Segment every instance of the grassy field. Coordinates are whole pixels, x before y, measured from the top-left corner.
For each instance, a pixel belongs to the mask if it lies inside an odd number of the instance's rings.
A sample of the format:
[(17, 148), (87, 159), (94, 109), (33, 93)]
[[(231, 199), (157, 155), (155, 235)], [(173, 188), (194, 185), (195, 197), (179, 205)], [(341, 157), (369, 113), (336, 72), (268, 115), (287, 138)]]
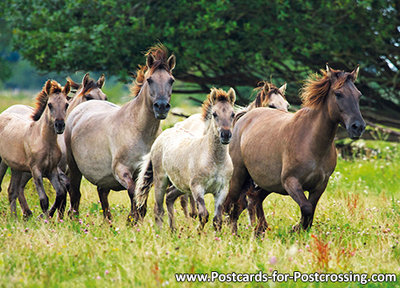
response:
[[(129, 211), (129, 199), (126, 192), (111, 192), (110, 203), (114, 219), (111, 223), (103, 220), (101, 208), (95, 187), (86, 181), (83, 182), (80, 218), (73, 221), (66, 217), (64, 221), (39, 219), (40, 210), (38, 197), (33, 184), (29, 182), (26, 191), (28, 202), (35, 216), (27, 221), (11, 218), (6, 190), (9, 182), (9, 174), (4, 180), (0, 197), (0, 287), (157, 287), (287, 287), (288, 283), (207, 283), (176, 283), (175, 273), (210, 273), (216, 271), (223, 273), (256, 273), (260, 271), (271, 273), (276, 270), (280, 273), (306, 272), (355, 273), (394, 273), (400, 276), (400, 145), (383, 142), (370, 142), (360, 141), (354, 147), (367, 147), (365, 155), (346, 160), (341, 158), (327, 188), (318, 205), (312, 230), (293, 234), (290, 228), (299, 221), (300, 213), (298, 206), (288, 197), (270, 195), (263, 203), (270, 229), (262, 238), (253, 238), (253, 228), (249, 226), (246, 212), (240, 217), (239, 237), (231, 234), (229, 227), (225, 225), (220, 233), (215, 232), (209, 222), (203, 231), (198, 231), (198, 221), (185, 218), (177, 202), (176, 211), (178, 232), (172, 234), (167, 227), (167, 219), (165, 215), (164, 229), (160, 231), (154, 228), (154, 214), (151, 208), (142, 224), (135, 226), (126, 225), (126, 221)], [(329, 287), (333, 284), (290, 282), (289, 286)], [(22, 103), (21, 99), (6, 100), (3, 96), (0, 100), (1, 110), (15, 102)], [(335, 287), (357, 287), (362, 285), (358, 283), (336, 283)], [(45, 186), (52, 203), (55, 194), (47, 180)], [(213, 213), (213, 198), (207, 195), (206, 202), (209, 212)], [(399, 281), (395, 283), (378, 284), (369, 283), (367, 287), (400, 285)], [(150, 193), (150, 207), (153, 208), (153, 193)]]

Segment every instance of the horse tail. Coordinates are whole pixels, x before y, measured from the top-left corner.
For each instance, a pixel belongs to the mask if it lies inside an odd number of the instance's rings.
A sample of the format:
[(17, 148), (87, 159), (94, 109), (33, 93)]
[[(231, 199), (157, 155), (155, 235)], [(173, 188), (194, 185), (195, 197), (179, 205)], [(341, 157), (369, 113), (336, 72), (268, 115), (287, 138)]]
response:
[(150, 153), (149, 153), (143, 157), (143, 161), (140, 165), (140, 170), (139, 174), (135, 191), (135, 196), (136, 204), (138, 208), (141, 208), (146, 205), (147, 200), (150, 189), (153, 182), (153, 169), (151, 160)]

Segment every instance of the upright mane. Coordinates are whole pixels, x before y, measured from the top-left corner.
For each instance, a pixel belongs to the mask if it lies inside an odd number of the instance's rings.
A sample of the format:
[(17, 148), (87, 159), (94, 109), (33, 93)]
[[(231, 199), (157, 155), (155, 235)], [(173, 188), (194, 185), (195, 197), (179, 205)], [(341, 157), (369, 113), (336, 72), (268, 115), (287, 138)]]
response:
[(136, 74), (134, 85), (130, 87), (130, 89), (132, 96), (136, 97), (139, 93), (144, 83), (145, 77), (146, 72), (148, 71), (151, 74), (158, 69), (163, 69), (170, 73), (170, 68), (168, 64), (168, 50), (163, 44), (159, 43), (149, 48), (145, 55), (146, 57), (150, 55), (153, 57), (154, 61), (149, 71), (147, 70), (150, 68), (145, 65), (143, 66), (139, 65)]
[[(82, 96), (89, 91), (96, 88), (100, 88), (95, 80), (91, 78), (89, 78), (88, 82), (87, 82), (78, 96)], [(77, 83), (73, 81), (70, 77), (67, 77), (67, 81), (69, 81), (72, 88), (76, 90), (75, 92), (82, 88), (82, 83)]]
[[(328, 74), (325, 70), (320, 70), (320, 74), (316, 73), (311, 75), (305, 82), (304, 86), (302, 87), (300, 96), (302, 100), (304, 107), (308, 107), (313, 109), (317, 108), (324, 103), (325, 100), (331, 87), (331, 80)], [(353, 76), (352, 77), (351, 73), (331, 69), (331, 73), (334, 73), (336, 80), (333, 88), (338, 89), (344, 85), (347, 80), (351, 80)]]
[(266, 101), (270, 98), (271, 95), (275, 93), (281, 95), (285, 100), (286, 98), (285, 97), (277, 87), (273, 84), (266, 81), (261, 81), (257, 84), (259, 85), (252, 91), (257, 91), (256, 98), (253, 102), (250, 103), (247, 107), (240, 111), (236, 113), (234, 118), (233, 125), (235, 125), (237, 121), (249, 111), (255, 108), (264, 106)]
[(58, 93), (62, 92), (62, 88), (60, 84), (56, 81), (52, 79), (50, 83), (46, 82), (46, 83), (43, 87), (41, 92), (39, 92), (36, 98), (35, 109), (31, 117), (34, 121), (38, 121), (45, 110), (49, 95), (54, 93)]
[(215, 102), (220, 101), (225, 101), (229, 102), (229, 98), (228, 93), (221, 89), (213, 88), (212, 88), (210, 93), (208, 94), (207, 99), (203, 102), (202, 106), (202, 110), (201, 114), (204, 121), (211, 119), (211, 115), (213, 103), (212, 95), (214, 91), (216, 93), (214, 97), (215, 97)]

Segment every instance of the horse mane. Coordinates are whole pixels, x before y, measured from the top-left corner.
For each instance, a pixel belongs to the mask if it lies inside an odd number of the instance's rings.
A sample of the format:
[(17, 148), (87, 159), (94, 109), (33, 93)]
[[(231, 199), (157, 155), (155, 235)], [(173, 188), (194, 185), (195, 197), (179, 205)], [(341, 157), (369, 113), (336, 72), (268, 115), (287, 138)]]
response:
[(35, 99), (36, 99), (35, 108), (35, 109), (31, 117), (34, 121), (38, 121), (45, 110), (49, 95), (54, 93), (58, 93), (62, 92), (62, 88), (60, 84), (56, 81), (55, 80), (51, 80), (51, 84), (49, 92), (49, 94), (48, 95), (46, 90), (47, 82), (46, 83), (43, 87), (41, 92), (39, 92)]
[[(331, 87), (331, 80), (327, 72), (321, 69), (320, 72), (321, 74), (316, 73), (309, 76), (301, 90), (301, 95), (300, 95), (304, 107), (308, 107), (313, 109), (318, 107), (323, 104), (326, 98)], [(351, 80), (353, 76), (349, 73), (338, 70), (331, 69), (331, 73), (335, 73), (336, 80), (334, 83), (334, 89), (339, 89), (345, 84), (347, 80)]]
[[(78, 96), (82, 96), (89, 91), (96, 88), (99, 88), (98, 84), (97, 86), (97, 81), (96, 81), (90, 77), (87, 83), (83, 88), (83, 89)], [(82, 83), (79, 83), (79, 84), (75, 82), (69, 77), (67, 77), (67, 81), (69, 81), (72, 88), (77, 90), (75, 91), (77, 91), (82, 88)]]
[(254, 88), (254, 91), (257, 91), (256, 98), (253, 102), (255, 104), (255, 108), (258, 107), (262, 107), (264, 102), (269, 99), (272, 94), (277, 94), (281, 95), (284, 99), (286, 99), (285, 97), (280, 91), (278, 87), (271, 83), (266, 81), (261, 81), (258, 83), (258, 87)]
[(207, 96), (206, 100), (203, 102), (202, 107), (201, 118), (205, 121), (211, 119), (211, 115), (213, 103), (211, 98), (214, 91), (216, 92), (215, 98), (216, 102), (222, 102), (226, 101), (229, 102), (229, 98), (228, 93), (221, 89), (213, 88), (212, 88), (210, 93)]
[(285, 100), (286, 98), (285, 97), (280, 91), (278, 87), (271, 83), (266, 81), (261, 81), (258, 83), (258, 87), (257, 87), (252, 90), (257, 92), (256, 97), (256, 99), (247, 106), (247, 107), (240, 111), (236, 113), (233, 121), (233, 125), (235, 125), (237, 121), (249, 111), (253, 109), (258, 107), (262, 107), (266, 100), (268, 100), (271, 95), (275, 93), (281, 95)]
[[(152, 65), (149, 70), (150, 76), (155, 71), (159, 69), (163, 69), (170, 73), (170, 68), (168, 64), (168, 50), (163, 44), (159, 43), (149, 48), (145, 55), (147, 58), (150, 54), (154, 60)], [(139, 93), (144, 83), (146, 73), (148, 69), (147, 65), (139, 65), (137, 70), (135, 79), (134, 81), (134, 85), (130, 87), (130, 92), (135, 98)]]

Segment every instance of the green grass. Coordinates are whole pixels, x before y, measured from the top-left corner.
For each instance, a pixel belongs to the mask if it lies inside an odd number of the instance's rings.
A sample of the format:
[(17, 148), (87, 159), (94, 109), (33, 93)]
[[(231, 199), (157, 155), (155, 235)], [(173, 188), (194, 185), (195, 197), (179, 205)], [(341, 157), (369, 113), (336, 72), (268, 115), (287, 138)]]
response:
[[(378, 152), (349, 161), (339, 158), (337, 167), (323, 196), (318, 205), (312, 230), (293, 234), (290, 228), (299, 221), (300, 214), (298, 206), (288, 197), (272, 194), (263, 203), (270, 229), (259, 240), (253, 236), (253, 228), (249, 226), (246, 211), (240, 218), (239, 237), (232, 235), (226, 224), (220, 233), (214, 231), (210, 222), (202, 232), (198, 230), (198, 220), (185, 219), (177, 202), (176, 212), (178, 232), (172, 234), (167, 227), (167, 216), (164, 217), (164, 230), (154, 228), (153, 191), (150, 195), (149, 211), (143, 222), (137, 226), (130, 226), (126, 224), (130, 204), (127, 192), (112, 192), (109, 197), (114, 221), (104, 221), (95, 187), (84, 180), (82, 184), (82, 198), (79, 219), (73, 221), (66, 217), (62, 223), (56, 219), (44, 220), (36, 217), (41, 213), (38, 197), (32, 182), (27, 183), (26, 196), (35, 217), (27, 221), (22, 220), (19, 212), (17, 221), (10, 214), (6, 189), (9, 183), (9, 173), (4, 180), (0, 197), (0, 287), (198, 287), (287, 287), (287, 283), (202, 283), (176, 283), (174, 273), (210, 273), (216, 271), (227, 273), (256, 273), (261, 270), (268, 274), (276, 270), (282, 273), (290, 273), (294, 271), (311, 272), (395, 273), (400, 276), (400, 145), (369, 141), (364, 144)], [(290, 282), (292, 287), (331, 287), (332, 283), (327, 284)], [(50, 184), (45, 180), (45, 188), (53, 203), (55, 194)], [(213, 198), (208, 194), (206, 202), (209, 213), (213, 213)], [(343, 283), (334, 287), (357, 287), (362, 285), (355, 283)], [(394, 287), (398, 282), (382, 285), (388, 287)], [(383, 286), (369, 283), (368, 287)]]

